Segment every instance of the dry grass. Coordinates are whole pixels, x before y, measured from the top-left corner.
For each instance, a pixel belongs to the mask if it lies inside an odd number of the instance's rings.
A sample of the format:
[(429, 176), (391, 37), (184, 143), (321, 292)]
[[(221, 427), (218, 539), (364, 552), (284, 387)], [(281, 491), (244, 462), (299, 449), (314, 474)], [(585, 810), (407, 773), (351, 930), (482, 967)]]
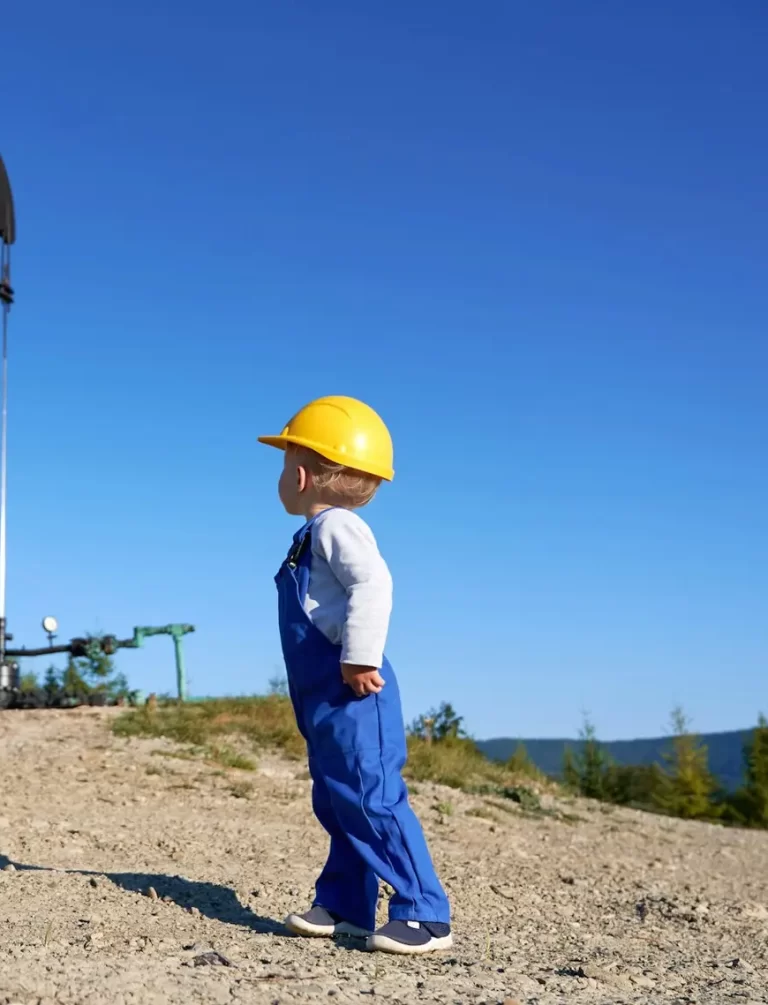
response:
[(127, 712), (115, 721), (113, 728), (117, 735), (126, 737), (135, 736), (165, 737), (194, 749), (183, 754), (192, 757), (197, 753), (226, 767), (253, 770), (256, 766), (252, 759), (239, 753), (223, 742), (225, 738), (247, 743), (253, 750), (278, 749), (289, 757), (298, 758), (304, 754), (304, 744), (296, 727), (290, 702), (279, 694), (260, 697), (215, 699), (181, 704), (171, 703), (154, 708), (147, 706)]
[[(292, 758), (304, 758), (305, 743), (297, 730), (290, 700), (282, 695), (272, 694), (267, 696), (217, 699), (181, 704), (171, 703), (153, 708), (147, 706), (127, 712), (116, 720), (113, 728), (118, 736), (166, 737), (188, 747), (176, 756), (213, 760), (225, 767), (253, 770), (256, 764), (223, 742), (227, 738), (241, 746), (245, 742), (253, 751), (275, 749)], [(405, 774), (409, 782), (432, 782), (469, 792), (517, 800), (530, 791), (526, 786), (541, 779), (486, 759), (470, 739), (449, 738), (431, 743), (412, 735), (408, 740), (409, 756)]]
[(427, 781), (459, 789), (466, 792), (484, 794), (495, 794), (515, 799), (511, 792), (525, 792), (530, 783), (539, 783), (536, 787), (545, 788), (543, 776), (515, 771), (508, 765), (488, 760), (469, 738), (449, 738), (433, 743), (412, 735), (409, 739), (409, 755), (406, 776), (416, 781)]
[(239, 799), (249, 799), (253, 793), (253, 783), (246, 781), (240, 781), (234, 783), (229, 787), (229, 791), (232, 796)]
[(482, 806), (478, 807), (473, 807), (466, 811), (465, 816), (472, 818), (483, 819), (495, 824), (498, 820), (498, 818), (489, 808)]

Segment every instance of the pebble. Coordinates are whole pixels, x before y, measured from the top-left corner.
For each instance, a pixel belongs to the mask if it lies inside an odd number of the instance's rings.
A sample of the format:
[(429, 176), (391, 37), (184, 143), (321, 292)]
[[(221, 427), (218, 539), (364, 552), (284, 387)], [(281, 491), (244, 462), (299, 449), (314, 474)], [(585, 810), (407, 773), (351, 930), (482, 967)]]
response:
[(658, 983), (646, 975), (630, 975), (630, 981), (636, 986), (647, 989), (655, 989)]
[(202, 953), (194, 957), (192, 961), (193, 966), (197, 967), (202, 966), (217, 966), (234, 967), (235, 965), (231, 960), (219, 952), (214, 950)]

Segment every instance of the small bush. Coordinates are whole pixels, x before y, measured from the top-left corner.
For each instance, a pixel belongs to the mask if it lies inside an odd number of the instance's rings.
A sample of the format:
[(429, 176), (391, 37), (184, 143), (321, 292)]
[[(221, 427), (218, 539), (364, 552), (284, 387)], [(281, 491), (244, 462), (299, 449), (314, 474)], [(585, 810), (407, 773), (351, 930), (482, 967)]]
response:
[(468, 817), (486, 820), (494, 823), (498, 821), (498, 819), (491, 809), (483, 806), (471, 808), (464, 813)]
[(541, 801), (538, 795), (530, 789), (524, 786), (505, 787), (500, 793), (503, 797), (520, 805), (525, 810), (541, 810)]
[(229, 768), (247, 771), (255, 771), (257, 766), (256, 762), (252, 759), (240, 754), (228, 747), (213, 746), (206, 751), (206, 756), (216, 763)]
[(239, 799), (249, 799), (253, 792), (253, 788), (252, 783), (245, 781), (233, 783), (228, 790), (232, 796)]

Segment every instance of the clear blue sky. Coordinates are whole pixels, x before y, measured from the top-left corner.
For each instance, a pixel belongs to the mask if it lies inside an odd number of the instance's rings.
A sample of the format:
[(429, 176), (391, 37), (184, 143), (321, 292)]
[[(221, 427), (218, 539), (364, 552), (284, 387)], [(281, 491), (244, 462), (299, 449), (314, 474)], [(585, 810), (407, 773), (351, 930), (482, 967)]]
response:
[[(41, 615), (56, 614), (65, 638), (93, 628), (128, 634), (134, 624), (189, 620), (199, 627), (186, 649), (196, 694), (261, 690), (280, 663), (273, 578), (294, 527), (276, 502), (279, 455), (255, 443), (307, 399), (331, 392), (363, 397), (384, 415), (395, 437), (397, 477), (367, 513), (397, 580), (390, 655), (400, 671), (408, 718), (445, 698), (453, 701), (477, 736), (574, 734), (587, 708), (605, 738), (657, 733), (678, 701), (702, 730), (746, 726), (768, 705), (768, 276), (768, 11), (763, 1), (596, 2), (281, 0), (82, 2), (27, 1), (4, 12), (1, 145), (18, 206), (11, 360), (9, 616), (17, 640), (39, 642)], [(173, 685), (171, 641), (156, 640), (119, 663), (137, 686), (169, 691)]]

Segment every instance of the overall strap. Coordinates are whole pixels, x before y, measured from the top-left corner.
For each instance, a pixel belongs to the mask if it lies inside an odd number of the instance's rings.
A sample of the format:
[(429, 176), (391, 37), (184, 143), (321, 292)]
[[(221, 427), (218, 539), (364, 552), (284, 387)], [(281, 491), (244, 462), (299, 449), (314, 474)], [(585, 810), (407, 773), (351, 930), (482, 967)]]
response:
[(292, 546), (286, 559), (286, 563), (290, 569), (295, 570), (298, 566), (307, 549), (311, 543), (311, 525), (307, 524), (304, 528), (295, 535)]
[(309, 522), (295, 535), (292, 546), (285, 561), (284, 566), (295, 582), (298, 593), (299, 604), (303, 607), (309, 588), (311, 565), (311, 530), (312, 522)]
[(311, 543), (311, 531), (314, 524), (320, 517), (332, 509), (338, 507), (329, 507), (305, 523), (303, 527), (294, 535), (292, 546), (287, 556), (286, 563), (290, 568), (295, 570), (298, 566), (307, 549)]

